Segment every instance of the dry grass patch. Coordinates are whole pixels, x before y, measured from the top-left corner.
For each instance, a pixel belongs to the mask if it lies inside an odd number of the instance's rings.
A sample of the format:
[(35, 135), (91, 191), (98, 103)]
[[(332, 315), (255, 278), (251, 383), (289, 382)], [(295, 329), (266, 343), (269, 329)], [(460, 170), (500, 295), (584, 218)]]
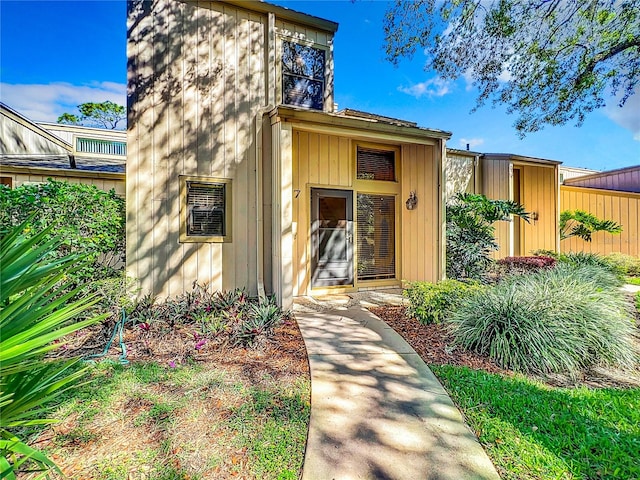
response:
[[(164, 332), (159, 342), (156, 337), (139, 338), (148, 333), (132, 330), (126, 334), (133, 347), (133, 362), (125, 367), (114, 361), (101, 361), (91, 371), (92, 382), (63, 398), (55, 414), (61, 422), (33, 436), (35, 446), (46, 451), (70, 479), (89, 479), (104, 480), (130, 478), (166, 479), (216, 479), (223, 478), (296, 479), (301, 471), (310, 411), (310, 381), (304, 345), (295, 322), (287, 322), (275, 330), (275, 334), (256, 349), (216, 345), (195, 352), (191, 347), (187, 356), (188, 336), (180, 332)], [(146, 339), (149, 349), (135, 348)], [(162, 345), (163, 353), (151, 351), (155, 345)], [(117, 358), (119, 352), (114, 348), (108, 357)]]

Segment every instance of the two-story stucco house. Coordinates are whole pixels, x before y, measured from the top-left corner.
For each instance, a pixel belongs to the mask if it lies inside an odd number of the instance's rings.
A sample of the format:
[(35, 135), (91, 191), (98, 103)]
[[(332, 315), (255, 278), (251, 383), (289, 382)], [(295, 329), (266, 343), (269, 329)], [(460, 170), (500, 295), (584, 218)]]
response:
[(128, 64), (127, 259), (129, 273), (139, 279), (143, 291), (169, 297), (190, 289), (194, 281), (210, 284), (215, 290), (246, 287), (251, 294), (273, 293), (283, 307), (289, 307), (295, 296), (401, 285), (404, 280), (438, 281), (444, 271), (444, 155), (448, 132), (418, 127), (412, 123), (350, 110), (334, 111), (334, 37), (337, 23), (258, 1), (139, 1), (128, 2)]

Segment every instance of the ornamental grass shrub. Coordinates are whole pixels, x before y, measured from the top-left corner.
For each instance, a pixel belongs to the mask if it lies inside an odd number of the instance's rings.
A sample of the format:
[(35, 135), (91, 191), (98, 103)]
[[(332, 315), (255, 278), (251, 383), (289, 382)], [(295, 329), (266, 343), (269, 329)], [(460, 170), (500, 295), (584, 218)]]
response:
[(622, 275), (629, 276), (640, 276), (640, 258), (620, 253), (612, 253), (604, 257), (604, 261)]
[(404, 296), (410, 300), (406, 312), (409, 317), (417, 319), (421, 324), (440, 323), (446, 319), (463, 299), (479, 291), (483, 288), (478, 282), (463, 282), (455, 280), (445, 280), (436, 284), (425, 282), (411, 282), (404, 291)]
[(621, 291), (616, 287), (619, 279), (608, 270), (590, 265), (581, 266), (562, 264), (553, 269), (546, 269), (528, 275), (514, 276), (462, 302), (452, 314), (450, 320), (456, 343), (467, 349), (489, 356), (503, 368), (526, 373), (560, 373), (575, 374), (597, 364), (632, 368), (638, 363), (638, 352), (633, 339), (634, 327), (632, 307)]

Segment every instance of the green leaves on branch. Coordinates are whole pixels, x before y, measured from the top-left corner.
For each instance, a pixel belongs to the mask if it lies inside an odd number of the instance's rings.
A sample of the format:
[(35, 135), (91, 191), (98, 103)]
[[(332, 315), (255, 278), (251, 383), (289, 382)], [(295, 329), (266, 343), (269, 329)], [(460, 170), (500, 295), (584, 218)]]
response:
[(74, 254), (58, 258), (50, 256), (60, 245), (60, 240), (50, 236), (52, 227), (29, 237), (22, 232), (27, 228), (28, 220), (5, 233), (0, 239), (0, 324), (0, 407), (2, 411), (0, 418), (0, 478), (16, 478), (15, 472), (26, 462), (35, 465), (36, 470), (46, 471), (55, 467), (51, 461), (18, 439), (11, 430), (18, 427), (48, 424), (55, 420), (45, 417), (52, 400), (83, 378), (84, 370), (76, 367), (77, 360), (46, 361), (44, 355), (63, 344), (57, 342), (65, 336), (102, 320), (104, 316), (79, 321), (75, 320), (99, 300), (93, 295), (72, 302), (78, 291), (65, 282), (71, 272), (81, 269), (86, 260), (80, 255)]
[(592, 240), (593, 233), (601, 231), (613, 234), (618, 234), (622, 232), (622, 226), (610, 220), (601, 220), (591, 214), (580, 210), (574, 211), (563, 211), (560, 216), (560, 238), (563, 240), (572, 237), (578, 237), (588, 242)]
[(52, 237), (54, 232), (59, 241), (49, 254), (61, 257), (73, 253), (79, 253), (87, 256), (87, 261), (82, 270), (74, 271), (70, 275), (77, 278), (79, 282), (113, 276), (115, 272), (112, 265), (106, 264), (101, 260), (106, 256), (119, 258), (124, 255), (125, 231), (125, 201), (113, 192), (105, 192), (92, 185), (74, 184), (50, 180), (46, 183), (34, 185), (23, 185), (14, 189), (0, 187), (0, 235), (25, 221), (24, 233), (27, 237), (50, 227), (48, 237)]
[(116, 129), (118, 123), (126, 118), (126, 111), (125, 107), (110, 101), (99, 103), (89, 102), (78, 105), (79, 115), (64, 113), (57, 118), (57, 123), (75, 125), (82, 125), (110, 129)]
[(397, 65), (403, 57), (411, 57), (417, 52), (424, 52), (427, 60), (425, 70), (433, 72), (444, 82), (463, 78), (479, 89), (475, 110), (488, 101), (506, 106), (508, 113), (518, 114), (514, 125), (521, 135), (540, 130), (546, 125), (560, 125), (573, 122), (580, 126), (589, 113), (608, 104), (607, 97), (622, 106), (635, 91), (640, 75), (640, 6), (636, 0), (623, 0), (614, 2), (573, 0), (532, 2), (521, 0), (504, 0), (488, 2), (477, 0), (397, 0), (387, 12), (384, 24), (386, 54), (388, 59)]

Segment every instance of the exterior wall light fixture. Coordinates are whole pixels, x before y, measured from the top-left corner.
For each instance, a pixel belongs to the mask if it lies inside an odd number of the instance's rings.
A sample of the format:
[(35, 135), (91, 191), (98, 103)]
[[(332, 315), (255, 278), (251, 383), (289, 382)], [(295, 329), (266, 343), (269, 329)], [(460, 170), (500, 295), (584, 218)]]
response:
[(408, 198), (405, 203), (408, 210), (412, 210), (416, 207), (418, 200), (415, 191), (411, 191)]

